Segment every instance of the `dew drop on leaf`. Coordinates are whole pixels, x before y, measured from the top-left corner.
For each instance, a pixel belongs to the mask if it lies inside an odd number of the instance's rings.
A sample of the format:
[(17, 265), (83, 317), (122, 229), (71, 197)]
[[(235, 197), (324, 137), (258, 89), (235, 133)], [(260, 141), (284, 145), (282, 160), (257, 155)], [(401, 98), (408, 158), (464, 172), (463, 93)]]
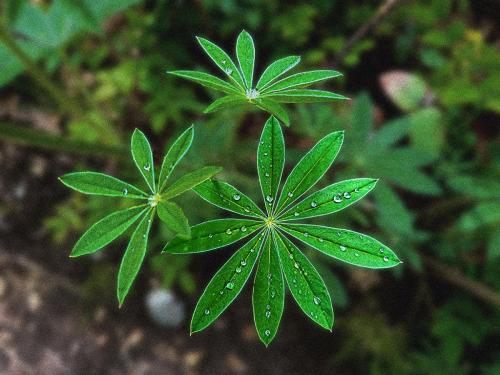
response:
[(246, 266), (247, 262), (244, 260), (243, 259), (240, 263), (242, 267)]
[(270, 203), (273, 202), (273, 197), (272, 197), (268, 195), (267, 197), (266, 195), (266, 201)]
[(128, 193), (128, 189), (125, 188), (124, 190), (123, 188), (123, 192), (122, 192), (125, 197)]
[(346, 252), (346, 247), (342, 245), (340, 245), (340, 250), (344, 252), (345, 250)]
[(209, 309), (205, 309), (204, 313), (206, 314), (204, 315), (209, 315), (210, 314), (210, 310)]
[(213, 238), (213, 234), (209, 234), (208, 238), (209, 236), (209, 238)]
[(266, 336), (270, 336), (271, 333), (270, 330), (265, 330), (265, 334)]
[(333, 200), (335, 203), (339, 203), (343, 200), (342, 199), (339, 195), (335, 195), (333, 199)]
[(304, 236), (307, 237), (309, 237), (309, 233), (305, 232), (304, 231)]
[(384, 253), (384, 249), (382, 248), (379, 249), (380, 253)]
[(353, 254), (357, 257), (358, 257), (361, 255), (357, 252), (356, 252)]
[(295, 262), (294, 265), (295, 268), (298, 269), (299, 269), (300, 266), (298, 262)]
[(311, 201), (311, 206), (312, 208), (316, 208), (317, 206), (317, 202), (313, 201), (312, 203)]
[(241, 198), (242, 197), (238, 194), (234, 194), (233, 197), (233, 198), (235, 201), (239, 201)]
[(247, 230), (246, 226), (242, 226), (241, 229), (242, 232), (246, 232)]
[(240, 274), (242, 270), (241, 267), (237, 267), (235, 270), (235, 272), (239, 274), (239, 272)]
[(232, 290), (234, 288), (234, 284), (233, 282), (229, 282), (226, 284), (226, 288), (230, 290)]
[(232, 75), (230, 74), (234, 71), (230, 68), (226, 68), (225, 70), (224, 68), (224, 72), (228, 75)]
[(147, 163), (143, 166), (144, 170), (149, 171), (151, 169), (151, 165), (148, 163)]
[(231, 235), (232, 233), (232, 231), (229, 227), (226, 231), (226, 234)]
[(389, 260), (388, 256), (384, 256), (383, 258), (384, 262), (388, 262)]
[(319, 305), (321, 301), (322, 300), (318, 297), (316, 295), (313, 299), (314, 304)]
[(292, 192), (288, 192), (287, 196), (290, 198), (292, 198), (294, 194)]
[(267, 171), (265, 174), (266, 177), (269, 177), (270, 175)]
[(267, 319), (268, 318), (269, 319), (271, 315), (271, 311), (266, 311), (265, 315)]
[(248, 213), (249, 211), (250, 213), (250, 211), (249, 207), (245, 207), (244, 210), (244, 211)]
[(351, 198), (351, 194), (348, 192), (344, 192), (343, 196), (345, 197), (343, 198), (349, 199)]

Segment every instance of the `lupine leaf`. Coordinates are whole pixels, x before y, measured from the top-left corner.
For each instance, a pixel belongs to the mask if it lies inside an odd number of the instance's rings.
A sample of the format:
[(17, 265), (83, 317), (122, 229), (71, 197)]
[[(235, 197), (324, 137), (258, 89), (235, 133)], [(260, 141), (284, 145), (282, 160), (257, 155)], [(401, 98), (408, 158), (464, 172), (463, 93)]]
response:
[(231, 244), (251, 234), (264, 225), (263, 222), (247, 219), (221, 219), (204, 222), (191, 227), (191, 239), (182, 239), (177, 237), (168, 242), (162, 251), (164, 252), (179, 254), (196, 253), (209, 251)]
[(238, 69), (228, 54), (218, 46), (212, 42), (208, 40), (201, 37), (197, 37), (198, 42), (209, 56), (224, 73), (228, 76), (243, 90), (245, 86), (243, 79)]
[(206, 87), (215, 89), (224, 92), (228, 94), (235, 94), (240, 92), (237, 88), (217, 77), (207, 73), (195, 71), (181, 70), (176, 71), (169, 71), (166, 73), (176, 76), (190, 80), (200, 84)]
[(278, 253), (271, 236), (269, 235), (263, 248), (255, 278), (252, 297), (253, 305), (253, 312), (256, 329), (260, 339), (266, 346), (273, 340), (277, 332), (280, 323), (284, 308), (284, 304), (285, 292), (283, 275), (280, 264)]
[(297, 65), (301, 60), (300, 56), (288, 56), (275, 61), (268, 66), (262, 74), (256, 86), (257, 90), (262, 90), (271, 83), (279, 77)]
[(167, 188), (162, 196), (167, 200), (177, 196), (186, 191), (191, 189), (196, 186), (208, 179), (222, 170), (222, 168), (213, 166), (207, 166), (186, 174), (181, 177), (175, 182)]
[(169, 201), (161, 201), (157, 207), (157, 213), (160, 219), (165, 223), (168, 228), (177, 233), (180, 238), (189, 238), (191, 234), (190, 227), (187, 219), (183, 211), (178, 205), (173, 202)]
[(142, 265), (147, 249), (147, 243), (152, 220), (152, 213), (148, 213), (143, 218), (133, 233), (122, 260), (118, 274), (117, 291), (117, 295), (120, 307), (123, 304), (124, 300), (130, 289)]
[(299, 161), (288, 177), (285, 183), (280, 196), (277, 207), (278, 212), (299, 198), (315, 184), (326, 172), (329, 169), (340, 149), (343, 141), (343, 132), (333, 132), (323, 138)]
[(204, 111), (204, 113), (211, 113), (228, 108), (233, 108), (233, 107), (247, 104), (248, 102), (244, 96), (240, 95), (229, 95), (217, 99), (208, 106)]
[(163, 190), (168, 179), (175, 167), (180, 161), (189, 149), (192, 143), (194, 136), (194, 130), (193, 126), (191, 126), (181, 134), (174, 142), (169, 149), (163, 160), (160, 173), (158, 185), (158, 191), (161, 193)]
[(281, 90), (289, 89), (297, 87), (304, 87), (312, 84), (313, 83), (322, 81), (328, 79), (334, 78), (342, 75), (341, 73), (333, 70), (317, 70), (313, 71), (297, 73), (282, 79), (274, 83), (261, 91), (267, 93), (275, 92)]
[(339, 260), (358, 266), (370, 268), (387, 268), (396, 266), (401, 263), (399, 259), (391, 249), (369, 236), (348, 230), (322, 226), (305, 224), (282, 224), (280, 227), (285, 231), (303, 242), (324, 253)]
[(285, 157), (285, 149), (284, 140), (280, 124), (272, 115), (267, 121), (264, 127), (260, 140), (257, 153), (257, 167), (260, 184), (267, 212), (270, 213), (275, 204), (276, 197), (284, 167)]
[(68, 173), (58, 178), (63, 184), (72, 189), (85, 194), (117, 197), (121, 197), (143, 199), (147, 199), (147, 194), (134, 186), (109, 175), (95, 172), (80, 172)]
[(194, 311), (191, 323), (191, 333), (201, 331), (212, 323), (231, 303), (238, 295), (246, 283), (254, 267), (267, 232), (263, 232), (256, 236), (237, 251), (231, 257), (219, 270), (210, 281), (199, 300)]
[(136, 128), (132, 136), (131, 145), (132, 156), (135, 163), (140, 172), (153, 193), (155, 192), (154, 166), (153, 161), (153, 157), (151, 147), (144, 133), (137, 129)]
[(333, 326), (334, 317), (331, 299), (325, 284), (321, 277), (314, 267), (303, 253), (287, 238), (281, 234), (275, 233), (274, 238), (285, 278), (288, 286), (294, 298), (299, 306), (309, 318), (324, 328), (331, 331)]
[(240, 68), (241, 68), (241, 72), (246, 83), (246, 88), (251, 90), (253, 81), (253, 75), (255, 60), (255, 49), (254, 42), (252, 38), (249, 33), (243, 30), (239, 35), (237, 39), (236, 48), (236, 53)]
[(287, 212), (280, 216), (280, 220), (294, 220), (320, 216), (330, 214), (341, 210), (356, 202), (362, 198), (374, 188), (378, 180), (367, 178), (359, 178), (338, 182), (326, 187), (310, 195), (296, 205), (290, 208)]
[(220, 208), (246, 216), (260, 218), (264, 215), (260, 208), (247, 196), (231, 185), (225, 182), (209, 179), (197, 186), (193, 189), (199, 196), (208, 202)]
[(72, 251), (70, 257), (76, 257), (93, 253), (99, 250), (111, 242), (119, 236), (136, 221), (147, 208), (145, 205), (114, 212), (95, 223), (79, 238)]
[(325, 102), (329, 102), (333, 100), (343, 100), (348, 98), (342, 95), (327, 91), (320, 90), (304, 89), (292, 89), (288, 90), (285, 90), (268, 94), (263, 94), (261, 97), (274, 100), (281, 103), (302, 103)]
[(284, 107), (277, 102), (264, 98), (256, 98), (254, 101), (257, 106), (262, 109), (271, 114), (283, 122), (286, 126), (290, 126), (290, 120), (288, 115)]

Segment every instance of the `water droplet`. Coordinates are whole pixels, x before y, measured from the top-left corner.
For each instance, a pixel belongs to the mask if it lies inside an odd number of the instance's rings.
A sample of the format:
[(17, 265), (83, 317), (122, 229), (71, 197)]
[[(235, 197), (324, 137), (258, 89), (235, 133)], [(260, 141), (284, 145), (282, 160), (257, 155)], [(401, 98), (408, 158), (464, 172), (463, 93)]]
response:
[(220, 62), (224, 65), (226, 64), (226, 60), (225, 59)]
[(388, 262), (389, 260), (388, 256), (384, 256), (383, 259), (384, 262)]
[(265, 315), (267, 319), (268, 318), (269, 319), (271, 315), (271, 311), (266, 311)]
[(298, 281), (294, 278), (293, 277), (292, 281), (295, 285), (297, 282)]
[(206, 314), (204, 315), (209, 315), (210, 314), (210, 310), (209, 309), (205, 309), (204, 313)]
[(122, 191), (123, 195), (125, 195), (125, 197), (128, 193), (128, 189), (127, 188), (123, 189), (123, 193)]
[(294, 259), (293, 254), (289, 254), (289, 258), (293, 260)]
[(314, 304), (319, 305), (321, 301), (322, 300), (318, 297), (316, 295), (313, 299)]
[(325, 242), (324, 241), (324, 239), (322, 238), (318, 238), (318, 241), (321, 243)]
[(270, 310), (270, 308), (271, 308), (269, 304), (266, 305), (266, 310)]
[(299, 216), (300, 215), (297, 211), (296, 213), (295, 211), (294, 216)]
[(312, 200), (311, 204), (310, 204), (312, 208), (316, 208), (317, 206), (317, 202), (313, 201)]
[(230, 290), (232, 290), (234, 287), (234, 283), (232, 282), (228, 282), (225, 287)]
[(302, 295), (302, 290), (299, 290), (298, 293), (300, 295)]
[(349, 199), (351, 198), (351, 194), (348, 192), (344, 192), (343, 196), (345, 197), (343, 198)]
[(259, 94), (258, 90), (254, 89), (250, 89), (246, 91), (246, 95), (247, 99), (256, 99), (259, 95)]
[(227, 68), (225, 69), (224, 70), (224, 71), (227, 75), (231, 75), (233, 71), (231, 68)]
[(269, 177), (270, 175), (267, 171), (265, 174), (266, 177)]
[(272, 274), (270, 273), (268, 273), (268, 279), (270, 280), (272, 278)]
[(357, 193), (359, 192), (359, 188), (355, 188), (354, 192)]
[(298, 269), (299, 269), (300, 266), (298, 262), (295, 262), (294, 265), (295, 268)]
[(233, 198), (235, 201), (239, 201), (241, 198), (242, 197), (238, 194), (234, 194), (233, 197)]
[(346, 252), (346, 247), (342, 245), (340, 245), (340, 250), (344, 252), (345, 250)]
[(270, 336), (271, 333), (270, 330), (265, 330), (265, 334), (266, 336)]
[(146, 234), (143, 234), (142, 237), (145, 238), (146, 238)]
[(242, 267), (246, 266), (247, 264), (248, 263), (244, 260), (243, 259), (240, 263)]
[(209, 236), (209, 238), (213, 238), (213, 234), (209, 234), (208, 238)]
[(239, 274), (239, 272), (240, 274), (242, 270), (241, 267), (237, 267), (235, 270), (235, 272)]
[(292, 192), (288, 192), (287, 196), (290, 198), (292, 198), (294, 194)]
[(276, 294), (276, 293), (273, 289), (271, 292), (271, 298), (274, 298)]
[(357, 252), (356, 252), (353, 254), (357, 257), (358, 257), (361, 255)]
[(266, 200), (267, 202), (272, 203), (273, 201), (273, 197), (272, 197), (268, 195), (267, 197), (266, 195)]
[(144, 170), (149, 171), (151, 169), (151, 165), (148, 163), (147, 163), (143, 166)]
[(242, 232), (246, 232), (247, 230), (246, 226), (242, 226), (241, 229)]
[(309, 237), (309, 234), (306, 232), (304, 232), (304, 237)]
[(244, 210), (244, 211), (248, 213), (249, 211), (250, 213), (250, 211), (249, 207), (245, 207)]
[(223, 295), (224, 293), (224, 291), (222, 289), (219, 293), (221, 294), (219, 295)]
[(333, 199), (334, 202), (337, 203), (341, 203), (342, 199), (339, 195), (335, 195)]
[(229, 227), (226, 231), (226, 234), (231, 235), (232, 233), (232, 231)]
[(263, 153), (264, 156), (268, 156), (268, 153), (266, 152)]
[(382, 248), (380, 248), (379, 251), (380, 253), (384, 253), (384, 249)]

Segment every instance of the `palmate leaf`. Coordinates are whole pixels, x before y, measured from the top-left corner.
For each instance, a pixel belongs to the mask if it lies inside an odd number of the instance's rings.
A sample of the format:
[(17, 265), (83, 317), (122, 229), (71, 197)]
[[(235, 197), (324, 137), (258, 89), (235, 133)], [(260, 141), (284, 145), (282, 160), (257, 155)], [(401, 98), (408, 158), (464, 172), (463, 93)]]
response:
[(117, 291), (119, 306), (122, 306), (123, 302), (131, 287), (142, 265), (146, 252), (148, 239), (152, 221), (153, 210), (149, 210), (143, 217), (132, 235), (124, 255), (122, 259), (118, 274)]
[(255, 277), (252, 298), (254, 319), (257, 332), (261, 341), (267, 346), (275, 337), (280, 323), (284, 308), (285, 290), (283, 275), (277, 250), (271, 235), (269, 235), (264, 246)]
[(245, 87), (248, 89), (252, 89), (253, 80), (253, 76), (255, 60), (255, 49), (254, 42), (252, 38), (249, 33), (243, 30), (239, 35), (237, 39), (236, 48), (236, 53), (239, 64), (245, 83)]
[(132, 136), (131, 145), (131, 150), (133, 159), (139, 171), (144, 178), (147, 184), (150, 188), (153, 193), (155, 192), (155, 185), (154, 168), (152, 150), (148, 140), (144, 134), (136, 128)]
[(342, 73), (332, 70), (316, 70), (318, 71), (301, 72), (282, 79), (261, 90), (261, 93), (270, 93), (282, 90), (294, 88), (299, 87), (304, 87), (320, 81), (337, 77), (342, 76)]
[(288, 56), (275, 61), (266, 68), (262, 74), (256, 86), (257, 90), (263, 90), (271, 83), (284, 74), (288, 71), (292, 69), (297, 65), (298, 65), (301, 59), (300, 56)]
[(163, 198), (166, 199), (170, 199), (179, 195), (186, 191), (191, 189), (195, 187), (213, 176), (222, 170), (222, 168), (213, 166), (207, 166), (186, 174), (181, 177), (164, 191)]
[(122, 234), (147, 210), (147, 206), (143, 205), (115, 212), (114, 212), (92, 225), (80, 238), (75, 245), (71, 253), (70, 257), (76, 257), (93, 253), (99, 250), (111, 242)]
[(191, 126), (185, 131), (177, 138), (169, 149), (163, 160), (160, 172), (158, 183), (158, 191), (161, 193), (163, 190), (169, 177), (173, 171), (175, 167), (180, 161), (189, 149), (192, 143), (194, 136), (194, 130), (193, 126)]
[(228, 94), (236, 94), (240, 92), (237, 88), (219, 78), (207, 73), (195, 71), (181, 70), (176, 71), (167, 71), (167, 73), (196, 82), (206, 87), (212, 88), (224, 92)]
[(148, 195), (146, 193), (132, 185), (111, 176), (105, 174), (94, 172), (72, 172), (64, 175), (58, 178), (63, 184), (72, 189), (85, 194), (117, 197), (121, 197), (141, 199), (147, 199)]
[(251, 274), (260, 253), (263, 244), (266, 239), (267, 230), (257, 235), (238, 250), (231, 257), (219, 270), (210, 281), (199, 300), (194, 311), (191, 323), (191, 333), (197, 332), (202, 330), (212, 323), (231, 303), (236, 298), (243, 288)]
[(191, 232), (187, 217), (179, 206), (173, 202), (167, 201), (161, 202), (157, 205), (157, 212), (158, 216), (166, 225), (169, 229), (173, 231), (181, 238), (190, 238)]
[(290, 120), (288, 115), (285, 109), (282, 105), (275, 101), (263, 98), (258, 98), (254, 100), (254, 101), (257, 106), (258, 107), (271, 114), (284, 123), (288, 127), (290, 124)]
[(216, 249), (233, 243), (248, 236), (263, 226), (261, 221), (246, 219), (221, 219), (204, 222), (191, 227), (191, 239), (182, 239), (177, 237), (168, 242), (164, 248), (163, 252), (178, 254), (198, 253)]
[(307, 258), (290, 240), (278, 233), (274, 233), (273, 237), (278, 253), (287, 284), (294, 298), (299, 306), (308, 317), (325, 329), (332, 330), (334, 317), (331, 299), (325, 284), (317, 271)]

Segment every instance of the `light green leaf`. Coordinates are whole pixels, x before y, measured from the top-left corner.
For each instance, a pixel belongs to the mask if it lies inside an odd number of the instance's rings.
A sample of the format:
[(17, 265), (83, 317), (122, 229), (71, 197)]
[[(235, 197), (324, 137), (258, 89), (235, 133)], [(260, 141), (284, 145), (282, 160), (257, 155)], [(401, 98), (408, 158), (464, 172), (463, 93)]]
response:
[(239, 34), (237, 39), (236, 48), (236, 53), (239, 64), (247, 89), (251, 89), (253, 81), (253, 75), (255, 60), (255, 49), (254, 42), (250, 34), (244, 30)]
[(168, 242), (162, 251), (177, 254), (183, 254), (204, 252), (226, 246), (248, 236), (263, 226), (263, 222), (246, 219), (221, 219), (204, 222), (191, 227), (191, 239), (182, 239), (177, 237)]
[(369, 236), (348, 230), (307, 224), (283, 224), (279, 226), (286, 232), (312, 247), (328, 255), (344, 262), (363, 267), (372, 268), (387, 268), (396, 266), (401, 263), (398, 258), (391, 249)]
[(256, 236), (234, 253), (231, 257), (219, 270), (210, 281), (199, 300), (195, 308), (192, 319), (190, 329), (191, 333), (197, 332), (202, 330), (208, 326), (222, 314), (225, 310), (240, 293), (247, 281), (254, 267), (266, 236), (264, 232)]
[(174, 142), (169, 149), (163, 160), (160, 173), (158, 185), (159, 187), (158, 191), (161, 193), (163, 190), (168, 179), (175, 167), (185, 155), (189, 149), (192, 143), (194, 136), (194, 128), (195, 127), (191, 126), (181, 134)]
[(118, 274), (117, 291), (117, 295), (120, 307), (121, 307), (142, 265), (146, 252), (149, 233), (151, 226), (153, 211), (144, 216), (132, 235), (132, 236), (126, 250), (121, 262)]
[(273, 115), (281, 121), (287, 126), (291, 125), (290, 124), (290, 120), (288, 115), (284, 107), (277, 102), (268, 99), (262, 98), (258, 98), (254, 100), (254, 101), (257, 106), (261, 109)]
[(224, 73), (231, 79), (244, 91), (245, 85), (242, 77), (238, 69), (228, 54), (218, 46), (210, 41), (201, 37), (197, 37), (198, 42), (209, 56)]
[(208, 106), (204, 111), (204, 113), (212, 113), (221, 110), (234, 107), (244, 105), (249, 103), (246, 98), (240, 94), (241, 95), (230, 95), (222, 97), (217, 99)]
[(321, 90), (301, 89), (291, 89), (268, 94), (261, 95), (264, 98), (271, 99), (281, 103), (304, 103), (325, 102), (329, 102), (333, 100), (341, 100), (350, 99), (342, 95), (331, 92)]
[(276, 197), (284, 167), (285, 159), (285, 149), (284, 140), (280, 124), (272, 115), (267, 121), (264, 127), (260, 140), (257, 153), (257, 167), (260, 184), (267, 212), (271, 213), (275, 204)]
[(353, 102), (350, 122), (351, 128), (348, 133), (350, 142), (357, 147), (364, 144), (369, 138), (370, 133), (373, 129), (374, 121), (374, 107), (371, 99), (369, 95), (363, 92), (362, 94), (358, 95)]
[(188, 220), (183, 211), (178, 205), (173, 202), (169, 201), (161, 201), (157, 207), (157, 213), (160, 219), (166, 224), (168, 228), (177, 233), (180, 238), (190, 238), (191, 232)]
[(75, 245), (70, 256), (75, 257), (93, 253), (99, 250), (111, 242), (119, 236), (137, 220), (147, 208), (143, 205), (115, 212), (114, 212), (92, 225), (80, 238)]
[(165, 191), (161, 196), (166, 200), (168, 200), (179, 195), (188, 190), (189, 190), (210, 178), (222, 170), (222, 168), (213, 166), (207, 166), (186, 174), (181, 177), (169, 187)]
[(169, 71), (166, 73), (176, 76), (187, 79), (200, 84), (206, 87), (215, 89), (224, 92), (228, 94), (235, 94), (240, 93), (240, 90), (230, 84), (219, 78), (210, 74), (196, 71), (179, 70), (177, 71)]
[(277, 332), (280, 323), (284, 308), (285, 292), (283, 274), (281, 268), (277, 250), (270, 234), (264, 246), (255, 277), (252, 296), (253, 306), (253, 312), (256, 329), (260, 339), (266, 346), (273, 340)]
[(257, 90), (261, 90), (265, 89), (268, 85), (274, 81), (279, 77), (287, 72), (297, 65), (300, 61), (300, 56), (288, 56), (275, 61), (268, 66), (262, 74), (256, 86)]
[(299, 87), (304, 87), (313, 84), (313, 83), (337, 77), (342, 75), (341, 73), (333, 70), (319, 70), (315, 71), (303, 72), (289, 76), (278, 81), (264, 89), (261, 93), (269, 93), (292, 88)]
[(212, 180), (206, 180), (206, 181), (197, 186), (193, 189), (199, 196), (208, 202), (220, 208), (246, 216), (258, 218), (262, 218), (264, 214), (258, 206), (247, 196), (231, 185), (222, 181)]
[(135, 163), (140, 172), (153, 193), (155, 192), (155, 188), (154, 167), (152, 150), (150, 145), (146, 137), (143, 132), (138, 129), (135, 129), (131, 141), (131, 146), (132, 156)]
[(147, 198), (147, 194), (134, 186), (111, 176), (105, 174), (94, 172), (75, 172), (63, 175), (58, 179), (66, 186), (77, 191), (85, 194), (106, 196), (145, 199)]
[(332, 304), (330, 296), (324, 282), (314, 267), (303, 253), (287, 238), (280, 234), (276, 233), (273, 237), (277, 248), (283, 272), (289, 288), (298, 305), (309, 318), (324, 328), (331, 331), (333, 326), (334, 317)]
[(367, 178), (359, 178), (339, 182), (326, 187), (314, 193), (307, 197), (295, 206), (291, 207), (286, 213), (279, 217), (279, 220), (294, 220), (320, 216), (330, 214), (341, 210), (356, 202), (362, 198), (374, 188), (378, 180)]
[(288, 205), (295, 201), (312, 187), (326, 172), (330, 167), (339, 151), (342, 145), (344, 133), (339, 131), (331, 133), (323, 138), (299, 161), (286, 180), (279, 199), (276, 212), (278, 213)]

